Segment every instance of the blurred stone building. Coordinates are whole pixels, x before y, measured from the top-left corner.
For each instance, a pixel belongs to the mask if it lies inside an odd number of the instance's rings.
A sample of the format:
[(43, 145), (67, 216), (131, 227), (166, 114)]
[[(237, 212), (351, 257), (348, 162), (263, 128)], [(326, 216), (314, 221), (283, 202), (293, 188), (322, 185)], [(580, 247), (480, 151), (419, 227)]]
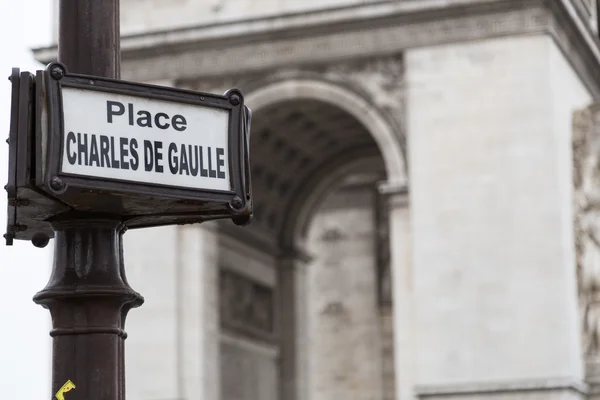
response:
[[(239, 86), (254, 113), (251, 149), (256, 222), (248, 228), (237, 228), (231, 222), (127, 232), (126, 257), (129, 281), (147, 299), (144, 306), (131, 312), (127, 325), (127, 388), (129, 400), (246, 400), (593, 399), (598, 343), (595, 297), (600, 286), (595, 279), (600, 270), (595, 196), (598, 145), (594, 106), (578, 114), (575, 132), (572, 128), (573, 113), (590, 105), (600, 94), (600, 54), (594, 0), (121, 0), (122, 78), (218, 93)], [(55, 57), (56, 48), (35, 49), (36, 58), (47, 63)]]

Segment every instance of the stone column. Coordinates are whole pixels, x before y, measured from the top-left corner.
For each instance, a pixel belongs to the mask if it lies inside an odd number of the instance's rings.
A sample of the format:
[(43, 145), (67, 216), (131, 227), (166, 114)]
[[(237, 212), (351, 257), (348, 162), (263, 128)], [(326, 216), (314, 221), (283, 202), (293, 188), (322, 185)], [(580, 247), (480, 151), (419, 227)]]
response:
[(308, 400), (308, 351), (306, 351), (308, 343), (306, 280), (306, 265), (310, 258), (306, 254), (293, 250), (285, 253), (279, 260), (277, 269), (278, 317), (278, 338), (280, 345), (279, 371), (280, 377), (280, 400)]
[(278, 362), (279, 386), (279, 393), (280, 399), (297, 400), (297, 361), (296, 336), (297, 316), (296, 312), (297, 294), (294, 263), (293, 257), (286, 256), (280, 258), (277, 267), (277, 288), (276, 286), (277, 300), (276, 306), (277, 310), (277, 336), (280, 350)]
[(178, 234), (179, 255), (178, 272), (178, 325), (179, 379), (181, 399), (220, 400), (220, 378), (219, 357), (220, 330), (218, 314), (218, 252), (219, 248), (217, 227), (211, 223), (206, 223), (200, 226), (189, 226), (179, 227)]
[[(391, 278), (391, 299), (393, 306), (392, 326), (387, 328), (393, 330), (393, 344), (394, 358), (393, 371), (395, 379), (396, 400), (414, 400), (414, 372), (415, 368), (413, 352), (415, 348), (414, 336), (413, 332), (415, 328), (413, 310), (414, 305), (413, 294), (413, 285), (410, 213), (407, 185), (400, 183), (387, 183), (379, 186), (380, 193), (386, 197), (387, 210), (389, 221), (389, 258)], [(386, 374), (386, 364), (382, 373)]]

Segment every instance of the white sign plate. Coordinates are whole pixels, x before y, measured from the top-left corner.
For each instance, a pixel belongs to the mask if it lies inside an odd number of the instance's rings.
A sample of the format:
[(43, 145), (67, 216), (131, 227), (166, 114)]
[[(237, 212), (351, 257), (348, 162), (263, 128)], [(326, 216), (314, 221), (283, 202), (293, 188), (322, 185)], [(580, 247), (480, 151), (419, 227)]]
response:
[(62, 94), (64, 121), (61, 168), (63, 173), (89, 177), (180, 187), (190, 189), (231, 191), (229, 164), (229, 114), (227, 110), (98, 91), (67, 87), (63, 87)]

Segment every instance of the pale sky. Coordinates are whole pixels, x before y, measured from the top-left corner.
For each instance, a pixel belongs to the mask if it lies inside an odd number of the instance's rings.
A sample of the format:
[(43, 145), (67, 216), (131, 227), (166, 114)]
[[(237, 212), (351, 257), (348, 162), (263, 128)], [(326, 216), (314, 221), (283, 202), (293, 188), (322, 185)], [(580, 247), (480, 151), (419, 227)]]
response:
[[(52, 242), (44, 249), (35, 248), (30, 242), (16, 241), (12, 247), (5, 246), (5, 240), (0, 236), (0, 309), (0, 381), (3, 399), (50, 399), (54, 394), (50, 392), (51, 372), (51, 339), (48, 332), (51, 328), (49, 312), (32, 302), (33, 295), (44, 287), (48, 281), (52, 258)], [(25, 0), (13, 1), (3, 0), (0, 15), (0, 32), (3, 39), (0, 48), (0, 188), (7, 183), (8, 145), (4, 143), (9, 131), (10, 99), (10, 83), (7, 79), (11, 72), (11, 67), (18, 67), (23, 71), (34, 71), (45, 67), (34, 61), (30, 48), (47, 45), (51, 42), (51, 27), (52, 21), (51, 6), (52, 2), (48, 0)], [(6, 231), (6, 192), (2, 189), (0, 197), (0, 229), (3, 235)]]

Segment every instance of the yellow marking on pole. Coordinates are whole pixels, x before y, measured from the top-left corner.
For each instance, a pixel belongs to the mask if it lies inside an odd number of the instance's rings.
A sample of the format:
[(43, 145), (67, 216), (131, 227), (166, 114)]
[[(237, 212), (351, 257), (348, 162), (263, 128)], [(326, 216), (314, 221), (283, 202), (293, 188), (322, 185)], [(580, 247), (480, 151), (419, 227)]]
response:
[(68, 392), (71, 390), (76, 388), (76, 385), (70, 380), (68, 380), (59, 390), (56, 394), (55, 397), (59, 400), (64, 400), (64, 393)]

